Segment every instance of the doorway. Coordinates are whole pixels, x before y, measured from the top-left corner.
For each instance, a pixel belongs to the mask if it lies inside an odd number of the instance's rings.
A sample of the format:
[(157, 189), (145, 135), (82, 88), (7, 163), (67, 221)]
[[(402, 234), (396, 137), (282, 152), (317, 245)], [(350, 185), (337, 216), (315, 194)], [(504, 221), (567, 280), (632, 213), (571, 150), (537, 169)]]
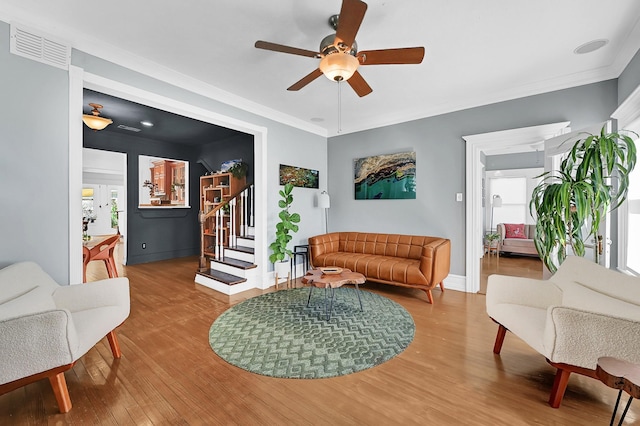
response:
[(466, 292), (477, 293), (480, 289), (481, 263), (484, 252), (483, 235), (484, 210), (483, 203), (483, 189), (482, 185), (484, 168), (482, 159), (485, 153), (514, 146), (538, 144), (547, 139), (564, 133), (570, 122), (559, 122), (550, 124), (474, 135), (462, 136), (466, 143), (466, 287)]
[[(254, 144), (255, 218), (255, 237), (257, 272), (263, 279), (258, 280), (266, 285), (266, 270), (268, 263), (266, 244), (267, 238), (267, 175), (266, 171), (267, 129), (248, 122), (233, 118), (202, 108), (102, 77), (84, 72), (81, 68), (70, 66), (69, 71), (69, 194), (80, 194), (82, 186), (82, 122), (78, 119), (82, 114), (83, 89), (87, 88), (205, 122), (229, 128), (253, 135)], [(74, 225), (82, 221), (81, 197), (70, 196), (70, 224), (69, 229), (70, 241), (81, 240), (82, 228)], [(78, 245), (69, 244), (70, 255), (69, 275), (72, 282), (82, 282), (82, 250)]]
[(127, 261), (126, 237), (127, 233), (127, 213), (128, 209), (126, 187), (127, 178), (126, 173), (127, 155), (123, 153), (83, 148), (82, 199), (83, 231), (83, 240), (117, 234), (121, 235), (121, 262), (126, 265)]

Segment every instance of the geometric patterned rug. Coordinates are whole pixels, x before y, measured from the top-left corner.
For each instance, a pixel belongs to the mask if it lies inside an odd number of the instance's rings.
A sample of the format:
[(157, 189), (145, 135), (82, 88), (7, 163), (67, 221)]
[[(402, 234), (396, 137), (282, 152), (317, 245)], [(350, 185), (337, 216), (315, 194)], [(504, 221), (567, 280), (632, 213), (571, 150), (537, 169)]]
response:
[(332, 316), (326, 320), (323, 289), (314, 289), (310, 305), (306, 307), (309, 288), (303, 288), (277, 291), (252, 298), (242, 302), (221, 314), (212, 325), (209, 332), (209, 342), (216, 354), (229, 363), (250, 372), (273, 377), (310, 379), (340, 376), (370, 368), (389, 360), (403, 351), (414, 340), (415, 324), (410, 314), (400, 305), (385, 297), (366, 291), (360, 291), (363, 307), (362, 312), (354, 288), (343, 287), (336, 290)]

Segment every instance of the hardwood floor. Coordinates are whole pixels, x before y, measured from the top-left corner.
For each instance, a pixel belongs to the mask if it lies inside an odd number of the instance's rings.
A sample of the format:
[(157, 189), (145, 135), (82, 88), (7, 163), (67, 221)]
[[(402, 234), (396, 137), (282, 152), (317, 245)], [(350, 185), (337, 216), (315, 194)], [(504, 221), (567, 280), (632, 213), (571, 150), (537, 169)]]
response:
[(543, 275), (542, 269), (543, 267), (540, 258), (529, 256), (505, 255), (500, 256), (485, 254), (481, 261), (481, 270), (480, 289), (479, 293), (486, 294), (488, 276), (494, 274), (524, 277), (538, 279), (542, 279)]
[[(279, 379), (248, 373), (221, 360), (208, 346), (208, 330), (213, 321), (230, 306), (259, 292), (230, 298), (197, 285), (193, 281), (198, 259), (194, 257), (123, 267), (121, 272), (129, 277), (131, 286), (131, 316), (118, 330), (123, 357), (115, 362), (105, 339), (89, 351), (66, 375), (73, 408), (68, 414), (59, 414), (48, 380), (40, 381), (0, 397), (0, 424), (61, 425), (230, 425), (281, 425), (288, 424), (365, 425), (408, 424), (445, 425), (607, 425), (618, 392), (595, 380), (577, 376), (571, 378), (561, 409), (552, 409), (547, 403), (555, 372), (543, 358), (516, 337), (507, 334), (501, 357), (491, 353), (498, 326), (486, 316), (483, 295), (434, 290), (435, 305), (428, 304), (423, 291), (367, 283), (364, 288), (384, 295), (401, 304), (411, 313), (416, 324), (415, 340), (403, 353), (378, 367), (342, 377), (315, 380)], [(104, 265), (96, 261), (89, 268), (89, 281), (107, 276)], [(627, 416), (627, 424), (640, 421), (640, 406), (635, 402)]]

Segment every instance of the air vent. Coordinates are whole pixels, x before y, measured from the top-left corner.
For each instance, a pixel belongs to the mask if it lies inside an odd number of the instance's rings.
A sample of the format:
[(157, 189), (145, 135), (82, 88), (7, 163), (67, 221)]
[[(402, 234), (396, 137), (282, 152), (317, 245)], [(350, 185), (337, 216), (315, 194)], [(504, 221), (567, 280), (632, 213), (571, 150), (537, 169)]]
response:
[(56, 67), (67, 70), (70, 62), (71, 47), (64, 43), (57, 41), (50, 37), (24, 27), (13, 24), (11, 25), (10, 52), (14, 54)]
[(118, 125), (117, 128), (134, 132), (140, 132), (141, 130), (141, 129), (129, 126), (124, 125), (120, 124), (122, 125)]

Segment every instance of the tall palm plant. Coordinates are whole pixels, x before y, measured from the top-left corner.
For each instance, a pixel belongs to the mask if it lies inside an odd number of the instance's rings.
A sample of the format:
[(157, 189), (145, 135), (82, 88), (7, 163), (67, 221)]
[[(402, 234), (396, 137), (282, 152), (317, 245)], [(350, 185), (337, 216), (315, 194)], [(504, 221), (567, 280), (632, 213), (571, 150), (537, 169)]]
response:
[[(567, 157), (561, 162), (560, 170), (543, 174), (544, 179), (533, 191), (530, 207), (530, 213), (536, 217), (536, 226), (535, 245), (544, 263), (551, 272), (555, 272), (567, 255), (567, 248), (570, 247), (575, 255), (585, 256), (585, 240), (592, 236), (596, 237), (602, 217), (606, 212), (615, 210), (626, 199), (629, 182), (629, 175), (636, 165), (636, 147), (631, 137), (620, 133), (605, 133), (604, 126), (599, 135), (586, 134), (574, 144)], [(598, 261), (599, 251), (595, 249), (595, 261)], [(613, 181), (617, 183), (614, 188)]]

